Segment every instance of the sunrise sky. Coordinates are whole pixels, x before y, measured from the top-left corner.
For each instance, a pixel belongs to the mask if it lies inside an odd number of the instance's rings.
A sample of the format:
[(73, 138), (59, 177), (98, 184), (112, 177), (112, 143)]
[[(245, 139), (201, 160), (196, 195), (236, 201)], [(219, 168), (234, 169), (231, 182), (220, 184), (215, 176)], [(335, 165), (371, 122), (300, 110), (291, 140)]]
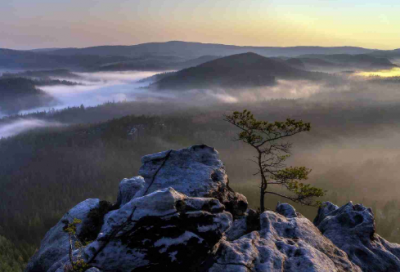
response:
[(331, 46), (357, 46), (381, 49), (394, 49), (400, 47), (400, 2), (396, 0), (301, 0), (167, 0), (9, 0), (1, 2), (0, 15), (0, 48), (26, 49), (56, 47), (83, 47), (101, 45), (129, 45), (148, 42), (158, 42), (174, 40), (260, 46), (289, 46), (308, 45)]

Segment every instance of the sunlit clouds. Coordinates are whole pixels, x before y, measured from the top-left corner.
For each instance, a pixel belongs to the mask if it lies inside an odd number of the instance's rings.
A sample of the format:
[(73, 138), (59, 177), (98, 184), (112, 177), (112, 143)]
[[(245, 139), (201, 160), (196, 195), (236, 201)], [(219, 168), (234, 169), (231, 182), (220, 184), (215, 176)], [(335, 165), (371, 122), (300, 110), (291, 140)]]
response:
[(400, 77), (400, 68), (395, 68), (391, 69), (377, 71), (361, 72), (356, 73), (355, 75), (359, 76), (368, 77), (378, 77), (385, 78)]

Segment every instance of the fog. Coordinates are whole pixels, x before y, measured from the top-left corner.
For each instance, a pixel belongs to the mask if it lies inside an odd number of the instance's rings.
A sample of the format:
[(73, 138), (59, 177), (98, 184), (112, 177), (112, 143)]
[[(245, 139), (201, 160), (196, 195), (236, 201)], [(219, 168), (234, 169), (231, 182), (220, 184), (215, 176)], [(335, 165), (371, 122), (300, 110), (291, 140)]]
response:
[[(292, 160), (296, 163), (302, 163), (314, 169), (311, 181), (323, 183), (329, 188), (334, 183), (337, 188), (349, 190), (347, 181), (342, 184), (340, 180), (332, 181), (331, 174), (334, 169), (341, 172), (355, 184), (357, 179), (368, 177), (368, 181), (364, 181), (362, 186), (354, 186), (366, 194), (378, 191), (380, 184), (377, 180), (390, 179), (386, 183), (396, 188), (389, 191), (385, 185), (381, 197), (394, 197), (400, 189), (400, 183), (396, 178), (400, 173), (395, 166), (400, 160), (400, 149), (397, 142), (400, 137), (398, 126), (400, 122), (396, 106), (400, 103), (400, 83), (394, 78), (386, 78), (387, 71), (380, 71), (372, 77), (367, 73), (337, 74), (328, 79), (320, 81), (294, 80), (278, 80), (276, 85), (271, 87), (235, 90), (214, 88), (206, 90), (176, 91), (158, 91), (147, 89), (149, 82), (140, 81), (157, 74), (150, 72), (102, 73), (77, 73), (80, 77), (78, 86), (63, 86), (41, 87), (44, 91), (58, 99), (59, 103), (54, 107), (42, 108), (21, 112), (25, 114), (42, 110), (59, 109), (83, 105), (87, 107), (94, 106), (108, 102), (133, 101), (162, 108), (164, 113), (174, 112), (178, 104), (186, 105), (185, 113), (190, 113), (190, 108), (201, 108), (207, 121), (230, 110), (248, 108), (264, 119), (283, 119), (287, 117), (301, 118), (313, 124), (313, 130), (309, 137), (301, 137)], [(59, 125), (61, 124), (30, 118), (28, 114), (25, 120), (20, 118), (14, 121), (3, 123), (0, 127), (0, 137), (9, 137), (32, 129)], [(133, 114), (142, 114), (139, 109)], [(149, 114), (150, 110), (142, 113)], [(394, 68), (393, 73), (398, 71)]]
[[(57, 104), (51, 106), (22, 111), (20, 113), (24, 115), (40, 111), (60, 110), (69, 107), (77, 107), (81, 105), (91, 107), (110, 102), (133, 101), (150, 104), (155, 103), (158, 108), (161, 104), (165, 112), (174, 111), (177, 104), (190, 108), (202, 108), (208, 110), (230, 106), (231, 108), (254, 107), (260, 103), (284, 99), (296, 101), (299, 106), (308, 108), (308, 116), (322, 116), (320, 111), (322, 107), (335, 104), (339, 108), (345, 107), (352, 110), (352, 114), (358, 116), (357, 107), (385, 105), (391, 106), (395, 103), (400, 103), (400, 86), (396, 77), (386, 78), (387, 74), (397, 75), (398, 67), (390, 71), (386, 70), (379, 72), (372, 77), (368, 73), (333, 74), (319, 81), (297, 80), (277, 80), (277, 84), (271, 87), (234, 90), (217, 88), (185, 91), (159, 91), (147, 88), (151, 82), (141, 80), (154, 76), (157, 72), (110, 72), (88, 73), (75, 73), (81, 77), (73, 81), (81, 84), (76, 86), (45, 86), (40, 88), (57, 99)], [(15, 121), (15, 127), (20, 127), (5, 135), (14, 135), (20, 132), (43, 125), (36, 122), (34, 126), (31, 121), (26, 122), (26, 129), (22, 129), (24, 123), (19, 119)], [(6, 125), (1, 125), (0, 129), (7, 131), (3, 126), (14, 126), (8, 122)], [(345, 120), (346, 116), (338, 116), (335, 118)], [(284, 116), (287, 109), (281, 109)], [(329, 114), (324, 118), (332, 118)], [(138, 110), (135, 114), (142, 114)], [(278, 106), (283, 102), (277, 102)], [(275, 112), (279, 112), (278, 108)]]
[(108, 102), (131, 101), (135, 100), (141, 97), (147, 92), (145, 88), (149, 84), (138, 82), (142, 79), (155, 75), (157, 73), (151, 72), (117, 72), (115, 73), (75, 73), (82, 77), (78, 79), (73, 79), (73, 81), (80, 84), (76, 86), (46, 86), (39, 88), (57, 99), (59, 103), (55, 106), (43, 107), (20, 112), (23, 114), (39, 111), (43, 111), (53, 109), (61, 109), (69, 107), (74, 107), (82, 105), (87, 107), (99, 105)]
[(50, 127), (61, 126), (62, 124), (55, 122), (49, 122), (37, 119), (33, 119), (27, 118), (29, 119), (22, 119), (16, 120), (10, 123), (2, 124), (0, 127), (0, 139), (10, 137), (33, 129)]
[[(1, 141), (2, 152), (9, 152), (2, 157), (3, 176), (24, 188), (30, 188), (31, 192), (19, 205), (26, 214), (34, 214), (36, 210), (45, 212), (38, 203), (48, 204), (45, 197), (36, 200), (34, 207), (30, 208), (31, 195), (37, 195), (38, 187), (47, 189), (38, 191), (44, 194), (58, 195), (52, 192), (61, 192), (70, 198), (60, 209), (67, 210), (72, 204), (94, 196), (114, 202), (120, 178), (136, 176), (141, 165), (140, 158), (144, 155), (169, 149), (176, 149), (203, 143), (214, 147), (218, 150), (226, 168), (232, 188), (246, 195), (252, 208), (257, 208), (259, 199), (259, 177), (253, 175), (258, 168), (249, 160), (255, 155), (251, 147), (233, 140), (238, 130), (223, 120), (223, 115), (236, 110), (250, 109), (258, 120), (279, 121), (289, 118), (300, 119), (311, 123), (311, 131), (288, 138), (293, 144), (292, 155), (287, 162), (287, 166), (305, 166), (313, 170), (306, 182), (328, 191), (322, 201), (330, 201), (340, 206), (351, 201), (375, 208), (378, 232), (392, 241), (400, 241), (400, 233), (396, 233), (388, 218), (400, 218), (397, 206), (383, 211), (389, 201), (394, 200), (399, 206), (400, 180), (400, 86), (399, 77), (380, 77), (354, 73), (342, 73), (321, 76), (321, 80), (278, 80), (276, 85), (263, 88), (241, 89), (223, 89), (219, 88), (195, 89), (189, 91), (157, 90), (146, 88), (151, 82), (140, 81), (156, 73), (80, 73), (79, 83), (84, 85), (41, 87), (44, 91), (56, 97), (59, 102), (55, 109), (84, 105), (85, 109), (75, 109), (35, 115), (26, 111), (24, 116), (4, 118), (0, 123), (0, 138), (12, 136), (37, 128), (46, 128), (57, 133), (25, 134), (20, 137)], [(312, 220), (318, 211), (314, 208), (295, 205), (296, 209)], [(276, 202), (286, 200), (268, 196), (266, 202), (267, 209), (274, 209)], [(106, 125), (97, 123), (133, 114), (132, 118), (115, 119)], [(67, 126), (67, 124), (93, 123), (89, 126)], [(129, 134), (137, 124), (139, 128), (134, 136)], [(16, 171), (10, 174), (5, 173), (15, 165)], [(123, 101), (95, 107), (101, 103)], [(147, 119), (141, 115), (157, 116)], [(56, 127), (65, 125), (61, 130)], [(22, 183), (26, 180), (30, 186)]]

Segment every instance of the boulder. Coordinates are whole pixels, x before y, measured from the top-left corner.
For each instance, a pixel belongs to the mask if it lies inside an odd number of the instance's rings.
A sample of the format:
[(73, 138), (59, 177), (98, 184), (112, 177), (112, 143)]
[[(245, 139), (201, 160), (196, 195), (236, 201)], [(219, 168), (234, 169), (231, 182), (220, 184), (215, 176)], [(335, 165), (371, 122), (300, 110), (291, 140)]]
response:
[(218, 153), (214, 148), (203, 145), (197, 145), (186, 149), (165, 151), (160, 153), (144, 156), (142, 159), (142, 166), (139, 173), (146, 181), (144, 192), (149, 193), (158, 190), (170, 187), (174, 188), (175, 190), (188, 196), (199, 197), (210, 197), (218, 199), (221, 203), (225, 205), (227, 211), (231, 212), (235, 216), (241, 216), (246, 212), (248, 204), (246, 197), (233, 191), (229, 186), (228, 178), (223, 164), (219, 157)]
[(232, 222), (232, 216), (228, 213), (224, 212), (224, 208), (218, 200), (210, 198), (192, 198), (177, 192), (172, 187), (153, 192), (143, 197), (135, 198), (117, 210), (111, 212), (106, 216), (104, 224), (98, 239), (85, 250), (90, 263), (105, 271), (158, 271), (163, 268), (171, 271), (184, 268), (188, 271), (203, 264)]
[(25, 271), (34, 272), (39, 272), (46, 271), (56, 262), (63, 258), (68, 253), (69, 245), (69, 235), (62, 230), (67, 222), (72, 222), (74, 218), (82, 220), (83, 224), (79, 224), (77, 227), (77, 235), (79, 236), (86, 231), (87, 224), (85, 222), (88, 217), (89, 213), (94, 211), (100, 207), (100, 199), (87, 199), (77, 205), (64, 215), (56, 225), (48, 231), (41, 243), (39, 250), (34, 255), (31, 259)]
[(253, 231), (259, 231), (260, 229), (260, 216), (258, 212), (252, 209), (248, 209), (244, 215), (235, 219), (231, 227), (226, 233), (226, 238), (228, 241), (232, 241), (237, 239)]
[(297, 215), (296, 211), (294, 207), (286, 203), (278, 203), (277, 207), (276, 208), (276, 212), (288, 218), (297, 217)]
[(213, 272), (242, 271), (283, 271), (288, 272), (293, 271), (361, 271), (361, 269), (350, 261), (346, 253), (338, 248), (328, 239), (321, 235), (320, 231), (306, 218), (295, 212), (294, 208), (287, 204), (280, 204), (277, 208), (286, 216), (270, 211), (266, 211), (260, 215), (260, 231), (254, 231), (239, 238), (233, 241), (222, 240), (217, 255), (215, 262), (209, 271)]
[(145, 181), (142, 177), (138, 176), (140, 177), (134, 177), (130, 179), (126, 179), (126, 178), (121, 181), (119, 185), (119, 189), (117, 201), (116, 205), (119, 207), (128, 203), (131, 199), (135, 197), (135, 196), (139, 191), (145, 187)]
[(327, 202), (323, 204), (318, 213), (318, 220), (315, 220), (317, 226), (324, 236), (328, 238), (338, 247), (347, 253), (351, 261), (359, 266), (365, 272), (400, 271), (400, 245), (390, 243), (375, 233), (375, 222), (372, 210), (359, 204), (355, 205), (351, 202), (339, 208), (331, 203)]
[[(186, 269), (183, 271), (191, 271), (198, 267), (207, 266), (208, 260), (227, 229), (231, 226), (232, 220), (231, 214), (224, 211), (224, 207), (217, 199), (207, 198), (192, 198), (177, 192), (172, 187), (153, 192), (145, 196), (135, 198), (118, 209), (110, 212), (105, 216), (102, 228), (96, 240), (85, 248), (82, 257), (86, 263), (103, 271), (160, 271), (164, 269), (168, 271), (175, 271), (179, 269)], [(68, 256), (66, 254), (63, 259), (53, 265), (47, 272), (52, 272), (63, 267), (68, 260)]]

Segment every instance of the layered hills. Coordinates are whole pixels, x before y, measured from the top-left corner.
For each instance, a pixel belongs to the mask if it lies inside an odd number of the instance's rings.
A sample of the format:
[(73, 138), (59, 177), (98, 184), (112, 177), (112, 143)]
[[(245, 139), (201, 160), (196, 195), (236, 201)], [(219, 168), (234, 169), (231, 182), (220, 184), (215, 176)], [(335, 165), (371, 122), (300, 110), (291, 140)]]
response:
[[(369, 57), (371, 64), (386, 65), (381, 58), (394, 59), (399, 58), (399, 50), (387, 51), (368, 49), (357, 47), (318, 47), (314, 46), (292, 47), (267, 47), (237, 46), (218, 44), (208, 44), (173, 41), (162, 43), (148, 43), (129, 46), (102, 46), (82, 48), (45, 49), (25, 51), (6, 49), (0, 49), (0, 68), (47, 69), (66, 68), (90, 71), (116, 71), (139, 70), (177, 70), (195, 66), (219, 57), (241, 54), (252, 52), (267, 57), (291, 58), (296, 57), (308, 57), (320, 59), (325, 56), (336, 55), (335, 60), (342, 55), (344, 59), (339, 63), (341, 67), (351, 59), (357, 62)], [(356, 59), (351, 56), (363, 55), (360, 59)]]

